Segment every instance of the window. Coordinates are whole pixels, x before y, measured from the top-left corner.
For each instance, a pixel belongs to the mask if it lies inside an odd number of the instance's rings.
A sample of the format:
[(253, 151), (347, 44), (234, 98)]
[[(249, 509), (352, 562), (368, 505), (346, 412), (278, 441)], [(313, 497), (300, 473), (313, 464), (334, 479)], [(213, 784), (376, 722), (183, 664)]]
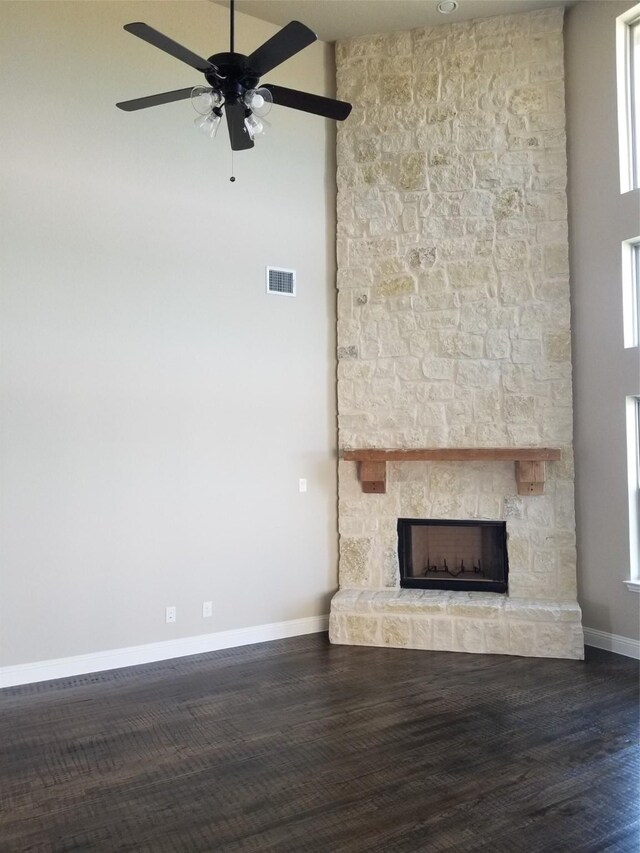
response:
[[(619, 138), (620, 181), (622, 194), (640, 189), (640, 3), (616, 19), (617, 82)], [(629, 589), (640, 593), (640, 371), (638, 371), (638, 383), (626, 388), (634, 393), (626, 399), (627, 453), (630, 549), (629, 553), (630, 577), (626, 582)], [(622, 280), (624, 345), (625, 349), (634, 348), (640, 353), (640, 237), (622, 242)]]
[(629, 588), (640, 592), (640, 397), (628, 397), (627, 402), (627, 447), (629, 498), (630, 561), (630, 579), (627, 583)]
[(623, 316), (624, 348), (636, 347), (639, 345), (640, 313), (640, 303), (639, 299), (640, 289), (640, 240), (627, 241), (622, 244), (623, 250), (623, 261), (622, 265), (623, 275)]
[(640, 18), (629, 25), (629, 67), (630, 111), (629, 116), (631, 159), (630, 167), (632, 174), (631, 187), (636, 188), (640, 187), (640, 104), (637, 100), (640, 96)]
[(626, 192), (640, 187), (640, 6), (635, 6), (617, 19), (618, 95), (618, 108), (620, 155), (621, 191)]

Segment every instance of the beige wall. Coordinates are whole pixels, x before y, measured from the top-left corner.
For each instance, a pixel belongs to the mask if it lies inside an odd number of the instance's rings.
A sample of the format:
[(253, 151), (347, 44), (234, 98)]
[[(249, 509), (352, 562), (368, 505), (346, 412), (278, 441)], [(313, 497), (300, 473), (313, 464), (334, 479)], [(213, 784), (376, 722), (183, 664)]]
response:
[(621, 241), (640, 234), (640, 192), (620, 196), (616, 104), (615, 47), (615, 19), (634, 4), (629, 2), (591, 2), (578, 3), (566, 14), (566, 50), (569, 181), (569, 211), (572, 285), (575, 415), (576, 492), (579, 598), (583, 610), (585, 627), (631, 638), (639, 637), (638, 595), (627, 590), (622, 581), (629, 578), (628, 502), (626, 476), (625, 395), (637, 393), (640, 368), (637, 350), (623, 350), (621, 270)]
[[(327, 613), (330, 592), (335, 588), (334, 333), (334, 130), (328, 121), (274, 107), (271, 134), (235, 158), (236, 184), (229, 183), (230, 153), (225, 127), (213, 144), (192, 127), (195, 114), (187, 101), (129, 115), (114, 108), (116, 101), (203, 82), (196, 72), (121, 30), (124, 23), (141, 19), (204, 55), (228, 48), (227, 11), (211, 3), (172, 2), (0, 3), (2, 23), (2, 202), (3, 355), (1, 664), (16, 664)], [(331, 94), (333, 52), (319, 42), (268, 76), (273, 83)], [(298, 269), (297, 299), (264, 296), (264, 266), (268, 263)], [(236, 28), (236, 49), (248, 53), (278, 28), (240, 14)], [(177, 606), (177, 624), (164, 625), (164, 606)], [(213, 600), (214, 618), (202, 620), (202, 600)], [(298, 494), (299, 477), (309, 478), (308, 494)]]

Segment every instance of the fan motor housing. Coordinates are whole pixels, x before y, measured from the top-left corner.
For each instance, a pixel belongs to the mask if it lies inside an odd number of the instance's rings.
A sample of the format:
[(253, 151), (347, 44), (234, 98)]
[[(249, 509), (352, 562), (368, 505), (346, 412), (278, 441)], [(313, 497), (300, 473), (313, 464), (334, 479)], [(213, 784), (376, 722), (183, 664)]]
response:
[(219, 76), (213, 72), (205, 74), (206, 81), (214, 88), (220, 89), (226, 94), (236, 93), (241, 95), (245, 89), (251, 89), (256, 87), (259, 81), (259, 75), (245, 66), (246, 55), (237, 53), (218, 53), (208, 58), (209, 62), (217, 68)]

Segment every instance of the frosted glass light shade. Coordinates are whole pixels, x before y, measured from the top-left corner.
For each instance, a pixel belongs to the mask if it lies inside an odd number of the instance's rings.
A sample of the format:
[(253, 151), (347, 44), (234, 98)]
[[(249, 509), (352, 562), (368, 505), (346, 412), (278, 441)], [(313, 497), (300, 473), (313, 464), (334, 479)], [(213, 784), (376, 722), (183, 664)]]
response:
[(252, 140), (257, 136), (264, 135), (271, 126), (265, 119), (258, 118), (254, 115), (250, 115), (245, 118), (245, 126), (249, 135)]
[(217, 91), (210, 87), (204, 86), (195, 86), (191, 93), (191, 101), (192, 105), (197, 112), (202, 115), (209, 115), (213, 108), (218, 107), (222, 104), (223, 100), (222, 95)]
[(251, 110), (253, 114), (259, 117), (265, 117), (269, 112), (273, 104), (273, 96), (269, 89), (263, 87), (256, 89), (251, 89), (246, 91), (243, 98), (245, 105)]
[(216, 136), (221, 120), (221, 116), (212, 111), (210, 114), (196, 118), (194, 121), (195, 126), (209, 137), (212, 139)]

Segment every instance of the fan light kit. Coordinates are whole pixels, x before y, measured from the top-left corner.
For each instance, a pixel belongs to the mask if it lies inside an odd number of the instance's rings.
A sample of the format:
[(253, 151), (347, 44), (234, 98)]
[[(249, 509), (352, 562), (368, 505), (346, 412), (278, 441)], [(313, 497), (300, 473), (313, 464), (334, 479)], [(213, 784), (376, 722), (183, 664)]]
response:
[(228, 53), (218, 53), (204, 59), (146, 24), (139, 22), (124, 25), (125, 30), (181, 61), (203, 74), (208, 85), (200, 85), (118, 103), (117, 107), (125, 111), (134, 111), (189, 98), (198, 115), (194, 124), (213, 140), (217, 133), (224, 113), (226, 118), (232, 152), (252, 148), (256, 137), (264, 134), (270, 126), (265, 117), (274, 103), (283, 106), (336, 120), (346, 120), (352, 108), (349, 103), (268, 83), (260, 85), (261, 77), (315, 41), (317, 37), (309, 28), (297, 21), (292, 21), (247, 57), (234, 51), (234, 0), (230, 2), (230, 49)]

